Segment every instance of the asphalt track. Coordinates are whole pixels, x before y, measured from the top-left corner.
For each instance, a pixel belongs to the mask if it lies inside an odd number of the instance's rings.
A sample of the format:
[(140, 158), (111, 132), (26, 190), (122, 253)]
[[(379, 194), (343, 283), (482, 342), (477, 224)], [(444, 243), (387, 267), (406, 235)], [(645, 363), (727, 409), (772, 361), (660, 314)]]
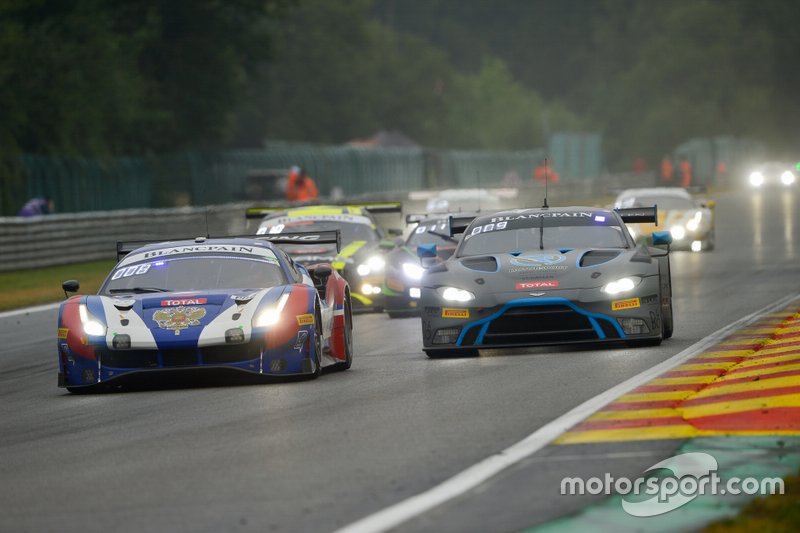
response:
[[(685, 349), (719, 329), (798, 290), (800, 247), (800, 195), (769, 190), (755, 195), (741, 191), (717, 195), (717, 250), (708, 254), (673, 253), (672, 266), (676, 316), (674, 337), (658, 347), (554, 348), (485, 352), (477, 359), (429, 360), (422, 354), (417, 319), (392, 320), (382, 315), (358, 315), (355, 326), (356, 358), (351, 371), (326, 374), (318, 381), (253, 384), (225, 376), (170, 378), (122, 393), (75, 397), (56, 387), (55, 310), (0, 317), (0, 531), (332, 531), (426, 490), (520, 440), (581, 403)], [(677, 448), (678, 440), (550, 446), (464, 495), (398, 526), (401, 531), (516, 531), (574, 512), (595, 497), (558, 496), (559, 482), (565, 475), (636, 475)]]

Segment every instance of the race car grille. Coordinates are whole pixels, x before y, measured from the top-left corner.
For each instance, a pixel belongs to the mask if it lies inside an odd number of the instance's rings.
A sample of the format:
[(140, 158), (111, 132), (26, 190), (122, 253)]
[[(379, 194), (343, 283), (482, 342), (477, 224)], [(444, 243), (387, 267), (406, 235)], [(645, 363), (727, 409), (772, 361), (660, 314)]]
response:
[[(511, 308), (491, 322), (483, 339), (483, 344), (491, 345), (544, 344), (558, 342), (576, 342), (597, 340), (599, 336), (587, 317), (568, 306), (539, 306)], [(604, 320), (597, 320), (607, 339), (620, 338), (616, 330)]]
[(221, 364), (241, 362), (259, 358), (261, 354), (261, 347), (254, 343), (226, 346), (212, 346), (199, 349), (194, 348), (165, 350), (114, 350), (106, 349), (100, 350), (100, 359), (103, 366), (114, 368), (165, 368)]

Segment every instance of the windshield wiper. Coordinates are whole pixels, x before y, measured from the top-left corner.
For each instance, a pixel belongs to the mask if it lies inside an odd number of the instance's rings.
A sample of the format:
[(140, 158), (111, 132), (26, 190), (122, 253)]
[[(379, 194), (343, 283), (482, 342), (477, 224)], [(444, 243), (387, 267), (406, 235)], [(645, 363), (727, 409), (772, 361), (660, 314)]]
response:
[(434, 231), (429, 231), (430, 234), (444, 239), (454, 243), (458, 243), (458, 240), (452, 236)]
[(155, 287), (132, 287), (130, 288), (115, 288), (109, 289), (108, 293), (121, 293), (125, 292), (142, 293), (171, 292), (167, 289)]

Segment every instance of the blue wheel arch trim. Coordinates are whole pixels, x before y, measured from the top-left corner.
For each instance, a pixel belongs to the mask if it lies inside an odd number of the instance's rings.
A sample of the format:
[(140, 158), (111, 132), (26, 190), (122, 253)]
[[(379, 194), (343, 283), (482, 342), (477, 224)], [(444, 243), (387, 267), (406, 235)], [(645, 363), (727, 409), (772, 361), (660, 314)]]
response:
[(549, 298), (512, 300), (503, 305), (498, 311), (491, 315), (480, 320), (470, 323), (463, 328), (456, 342), (456, 346), (461, 346), (464, 338), (469, 330), (480, 325), (481, 329), (474, 345), (481, 345), (491, 322), (502, 315), (510, 308), (532, 306), (565, 305), (569, 307), (578, 313), (587, 317), (599, 340), (605, 340), (606, 336), (602, 329), (598, 320), (603, 320), (609, 323), (615, 328), (621, 339), (627, 338), (626, 337), (620, 325), (611, 317), (602, 314), (589, 312), (582, 309), (566, 298), (554, 297)]

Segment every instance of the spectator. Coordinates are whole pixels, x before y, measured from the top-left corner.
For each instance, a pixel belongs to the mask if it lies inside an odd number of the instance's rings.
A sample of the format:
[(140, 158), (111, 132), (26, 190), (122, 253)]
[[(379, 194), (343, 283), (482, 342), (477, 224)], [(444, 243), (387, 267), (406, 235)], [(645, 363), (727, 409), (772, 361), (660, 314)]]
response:
[(287, 200), (292, 201), (308, 201), (317, 199), (319, 195), (318, 190), (314, 181), (306, 172), (303, 168), (295, 166), (289, 172), (287, 185), (286, 196)]
[(692, 174), (692, 166), (689, 160), (684, 156), (680, 162), (681, 186), (685, 188), (691, 186), (693, 177)]
[(667, 185), (671, 185), (673, 182), (673, 178), (674, 166), (671, 158), (669, 155), (665, 155), (661, 163), (661, 168), (660, 175), (662, 184)]
[(54, 212), (54, 203), (52, 199), (48, 197), (36, 197), (28, 200), (16, 215), (20, 217), (27, 217), (50, 214)]
[(557, 184), (560, 180), (560, 176), (553, 166), (544, 158), (534, 170), (533, 175), (534, 181), (544, 184), (546, 180), (550, 183)]

